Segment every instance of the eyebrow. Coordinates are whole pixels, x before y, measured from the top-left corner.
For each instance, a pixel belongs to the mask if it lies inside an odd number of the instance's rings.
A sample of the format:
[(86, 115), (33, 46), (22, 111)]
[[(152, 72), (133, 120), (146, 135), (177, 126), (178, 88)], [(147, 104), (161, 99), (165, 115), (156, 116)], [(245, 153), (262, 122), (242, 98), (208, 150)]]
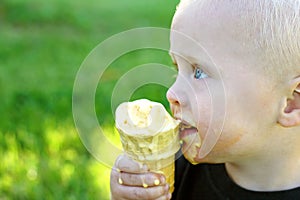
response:
[(202, 58), (202, 59), (191, 56), (185, 56), (177, 55), (173, 53), (170, 50), (169, 55), (170, 55), (173, 62), (178, 72), (178, 67), (177, 62), (175, 58), (177, 56), (178, 56), (184, 59), (188, 62), (193, 66), (201, 66), (201, 69), (203, 69), (208, 72), (214, 72), (215, 70), (214, 63), (209, 60), (205, 59)]
[(173, 64), (176, 70), (177, 72), (178, 70), (178, 65), (174, 55), (170, 52), (169, 53), (169, 54), (171, 58)]
[(178, 64), (175, 62), (173, 62), (174, 68), (175, 66), (176, 71), (178, 71)]
[[(189, 63), (193, 66), (199, 65), (203, 66), (202, 65), (200, 61), (197, 61), (197, 59), (193, 57), (190, 57), (190, 58), (178, 55), (180, 57)], [(170, 51), (169, 54), (172, 60), (173, 64), (175, 67), (178, 72), (178, 64), (175, 57), (177, 56), (172, 53)], [(189, 61), (192, 60), (193, 60), (193, 62)], [(198, 63), (200, 64), (197, 64)]]

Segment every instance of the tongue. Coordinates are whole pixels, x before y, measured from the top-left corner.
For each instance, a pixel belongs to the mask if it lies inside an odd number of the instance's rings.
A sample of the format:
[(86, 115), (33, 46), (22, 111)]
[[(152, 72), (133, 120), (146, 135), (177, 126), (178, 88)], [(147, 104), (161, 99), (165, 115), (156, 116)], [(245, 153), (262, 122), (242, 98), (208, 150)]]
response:
[(197, 143), (199, 146), (199, 148), (201, 144), (201, 140), (198, 134), (197, 133), (197, 129), (195, 128), (190, 128), (188, 129), (184, 129), (184, 130), (180, 132), (181, 139), (186, 143), (190, 145), (192, 143), (198, 142)]
[(181, 131), (181, 135), (182, 137), (186, 137), (188, 135), (193, 134), (198, 131), (197, 130), (196, 128), (186, 128)]

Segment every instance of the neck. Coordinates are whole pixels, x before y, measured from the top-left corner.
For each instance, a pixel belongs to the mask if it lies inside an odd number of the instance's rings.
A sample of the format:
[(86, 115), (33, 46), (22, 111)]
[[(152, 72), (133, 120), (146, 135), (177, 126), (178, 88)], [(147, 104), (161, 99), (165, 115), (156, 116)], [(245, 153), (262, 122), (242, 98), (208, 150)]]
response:
[(296, 147), (293, 152), (282, 152), (277, 154), (273, 154), (273, 157), (269, 155), (262, 157), (258, 157), (251, 159), (246, 159), (246, 161), (236, 162), (232, 162), (226, 163), (226, 169), (229, 175), (233, 180), (237, 184), (246, 189), (254, 191), (279, 191), (291, 189), (298, 187), (300, 187), (300, 151), (294, 152), (300, 147)]

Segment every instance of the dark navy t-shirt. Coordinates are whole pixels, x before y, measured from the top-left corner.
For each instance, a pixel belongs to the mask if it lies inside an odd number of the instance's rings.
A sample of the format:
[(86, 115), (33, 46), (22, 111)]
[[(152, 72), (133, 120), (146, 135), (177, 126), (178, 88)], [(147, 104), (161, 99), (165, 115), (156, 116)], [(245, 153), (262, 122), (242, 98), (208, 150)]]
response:
[(172, 200), (300, 200), (300, 188), (293, 189), (284, 191), (272, 192), (258, 192), (250, 191), (240, 187), (231, 180), (226, 172), (224, 164), (203, 164), (193, 165), (188, 162), (182, 155), (176, 162), (175, 175), (175, 190), (172, 195)]

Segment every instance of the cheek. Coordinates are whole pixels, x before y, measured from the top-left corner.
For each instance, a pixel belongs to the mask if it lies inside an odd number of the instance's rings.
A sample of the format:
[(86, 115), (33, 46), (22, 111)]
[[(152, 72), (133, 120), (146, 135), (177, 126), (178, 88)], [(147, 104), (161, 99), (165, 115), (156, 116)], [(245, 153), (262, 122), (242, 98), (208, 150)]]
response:
[[(267, 116), (270, 111), (271, 113), (272, 108), (272, 104), (275, 103), (274, 100), (277, 99), (276, 95), (274, 91), (272, 93), (273, 88), (272, 83), (263, 76), (259, 76), (258, 74), (250, 74), (248, 75), (242, 76), (235, 80), (229, 82), (227, 90), (228, 90), (228, 102), (232, 107), (236, 107), (236, 110), (242, 112), (244, 116), (251, 115), (252, 119), (261, 118)], [(265, 120), (259, 120), (264, 122)]]
[(266, 133), (267, 135), (269, 121), (268, 112), (264, 109), (265, 103), (262, 95), (248, 92), (248, 93), (235, 94), (235, 95), (228, 93), (226, 112), (226, 116), (224, 121), (224, 125), (220, 139), (214, 149), (215, 152), (219, 154), (228, 153), (226, 154), (235, 155), (246, 156), (255, 152), (254, 145), (260, 142), (263, 138)]
[(241, 133), (235, 134), (233, 135), (227, 134), (226, 133), (221, 135), (220, 139), (216, 145), (214, 149), (214, 151), (219, 152), (227, 152), (228, 149), (228, 152), (231, 148), (239, 144), (240, 141), (242, 140), (243, 136)]
[(267, 89), (263, 88), (265, 86), (261, 86), (254, 84), (250, 86), (242, 88), (238, 88), (237, 92), (229, 93), (228, 98), (227, 119), (228, 123), (238, 127), (243, 130), (249, 132), (256, 132), (263, 131), (264, 127), (270, 126), (274, 121), (276, 113), (274, 113), (276, 105), (274, 99), (276, 99), (275, 95), (270, 93)]
[(196, 103), (193, 108), (194, 119), (197, 121), (198, 127), (201, 131), (202, 136), (205, 135), (208, 128), (211, 128), (218, 132), (221, 131), (225, 119), (226, 109), (226, 105), (225, 94), (223, 86), (220, 82), (210, 79), (209, 78), (204, 87), (199, 91), (194, 99), (196, 99)]
[(197, 124), (198, 128), (202, 129), (207, 128), (208, 125), (211, 118), (212, 108), (212, 102), (211, 97), (207, 88), (204, 88), (195, 92), (194, 94), (189, 96), (189, 99), (191, 99), (191, 108), (193, 116), (194, 120), (195, 118), (195, 123)]

